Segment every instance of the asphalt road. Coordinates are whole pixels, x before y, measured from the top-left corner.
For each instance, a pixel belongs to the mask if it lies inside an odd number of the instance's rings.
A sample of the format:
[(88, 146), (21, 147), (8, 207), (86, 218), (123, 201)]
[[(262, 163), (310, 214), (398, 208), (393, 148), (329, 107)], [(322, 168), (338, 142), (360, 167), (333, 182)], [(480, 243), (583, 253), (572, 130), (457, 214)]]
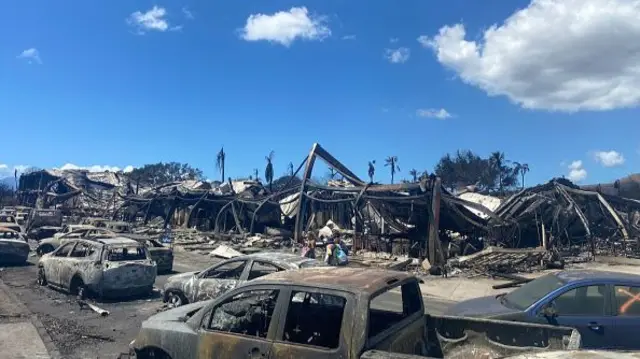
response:
[[(161, 310), (162, 303), (159, 291), (152, 297), (96, 303), (98, 306), (111, 312), (109, 316), (101, 317), (89, 309), (82, 309), (74, 297), (62, 292), (38, 286), (35, 282), (37, 257), (31, 257), (28, 266), (5, 267), (0, 270), (0, 278), (26, 306), (30, 311), (39, 317), (64, 358), (74, 359), (95, 358), (103, 358), (114, 359), (121, 353), (127, 352), (130, 341), (136, 336), (142, 321)], [(198, 254), (177, 252), (174, 261), (174, 272), (198, 271), (214, 264), (214, 260)], [(425, 297), (426, 312), (436, 314), (441, 313), (451, 302)], [(378, 303), (385, 307), (399, 308), (400, 293), (387, 293)], [(156, 287), (161, 289), (169, 275), (159, 275), (156, 281)]]

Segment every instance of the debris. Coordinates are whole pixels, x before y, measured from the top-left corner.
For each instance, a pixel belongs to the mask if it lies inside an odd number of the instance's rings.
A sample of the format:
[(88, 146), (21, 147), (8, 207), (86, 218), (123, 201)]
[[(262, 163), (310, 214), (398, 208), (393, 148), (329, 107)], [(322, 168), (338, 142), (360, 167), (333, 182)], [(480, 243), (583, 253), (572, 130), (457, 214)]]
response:
[(220, 245), (214, 250), (210, 252), (210, 256), (218, 257), (222, 258), (227, 259), (235, 257), (242, 256), (243, 254), (225, 245)]
[(83, 306), (88, 306), (90, 309), (99, 314), (99, 315), (104, 317), (109, 315), (111, 313), (110, 312), (99, 307), (86, 301), (77, 301), (80, 306), (81, 310), (85, 307)]

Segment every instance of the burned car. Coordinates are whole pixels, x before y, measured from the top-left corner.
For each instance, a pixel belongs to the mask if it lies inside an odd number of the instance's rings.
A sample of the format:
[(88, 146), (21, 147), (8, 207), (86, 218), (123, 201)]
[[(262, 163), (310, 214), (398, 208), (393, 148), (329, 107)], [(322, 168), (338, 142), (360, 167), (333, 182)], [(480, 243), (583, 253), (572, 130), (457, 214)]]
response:
[(59, 237), (68, 233), (69, 233), (82, 229), (92, 229), (97, 227), (90, 225), (74, 224), (70, 224), (72, 225), (64, 225), (61, 230), (57, 233), (54, 234), (53, 237)]
[(87, 227), (85, 228), (81, 228), (57, 237), (46, 238), (40, 241), (36, 250), (36, 253), (40, 256), (51, 252), (63, 244), (70, 240), (82, 238), (83, 239), (112, 238), (117, 236), (116, 234), (108, 230), (100, 228)]
[(200, 272), (188, 272), (175, 275), (168, 278), (164, 288), (163, 301), (173, 306), (177, 306), (214, 298), (234, 288), (240, 283), (247, 281), (272, 273), (288, 270), (293, 270), (310, 267), (325, 266), (323, 262), (288, 253), (268, 252), (262, 252), (228, 259)]
[(156, 266), (144, 245), (134, 240), (120, 237), (91, 240), (81, 239), (73, 239), (60, 246), (56, 250), (41, 257), (38, 263), (37, 283), (41, 285), (47, 285), (68, 291), (82, 298), (89, 294), (93, 294), (99, 297), (114, 295), (133, 295), (151, 293), (156, 277)]
[(0, 227), (0, 263), (8, 263), (12, 264), (25, 263), (27, 260), (29, 254), (30, 248), (26, 240), (21, 233), (11, 229), (3, 227)]
[(231, 358), (309, 359), (332, 358), (355, 359), (501, 358), (526, 352), (535, 354), (550, 350), (580, 350), (580, 333), (568, 327), (473, 318), (426, 315), (418, 278), (407, 273), (369, 268), (323, 267), (281, 271), (245, 283), (213, 300), (199, 302), (168, 310), (150, 317), (141, 324), (140, 332), (130, 344), (130, 358), (143, 359)]
[(105, 228), (112, 231), (116, 233), (131, 233), (132, 231), (132, 227), (129, 223), (125, 222), (120, 222), (112, 221), (110, 222), (106, 222)]
[(173, 268), (173, 249), (162, 244), (154, 239), (147, 239), (143, 242), (146, 246), (152, 259), (156, 262), (157, 266), (158, 273), (168, 273), (172, 272)]

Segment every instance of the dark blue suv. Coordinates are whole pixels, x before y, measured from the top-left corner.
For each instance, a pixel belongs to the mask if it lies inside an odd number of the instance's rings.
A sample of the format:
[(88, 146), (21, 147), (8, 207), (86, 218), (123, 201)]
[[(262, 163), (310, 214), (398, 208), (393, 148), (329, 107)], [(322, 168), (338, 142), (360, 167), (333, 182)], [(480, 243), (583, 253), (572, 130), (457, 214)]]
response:
[(529, 282), (507, 294), (472, 299), (458, 303), (450, 308), (446, 314), (451, 315), (476, 317), (567, 326), (575, 328), (581, 333), (583, 348), (604, 349), (633, 350), (640, 349), (637, 333), (640, 328), (640, 276), (615, 272), (576, 270), (548, 274)]

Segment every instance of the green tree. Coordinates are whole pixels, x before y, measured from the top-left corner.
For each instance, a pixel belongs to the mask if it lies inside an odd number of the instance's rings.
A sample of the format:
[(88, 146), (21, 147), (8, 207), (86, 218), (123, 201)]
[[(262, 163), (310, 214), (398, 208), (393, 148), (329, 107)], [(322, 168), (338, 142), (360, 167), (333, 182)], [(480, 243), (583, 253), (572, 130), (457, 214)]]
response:
[(186, 163), (170, 162), (166, 163), (160, 162), (153, 164), (147, 164), (141, 167), (136, 168), (131, 172), (129, 173), (129, 177), (134, 180), (139, 184), (155, 186), (171, 182), (189, 180), (203, 180), (203, 174), (201, 170), (193, 167)]
[(389, 167), (390, 168), (391, 180), (391, 184), (395, 183), (394, 182), (394, 179), (396, 172), (400, 172), (400, 168), (397, 164), (398, 160), (398, 156), (390, 156), (385, 159), (385, 167)]
[(225, 166), (226, 154), (223, 146), (220, 151), (217, 153), (216, 160), (216, 168), (220, 171), (221, 175), (221, 182), (223, 182), (224, 184), (225, 178)]
[(273, 165), (274, 151), (272, 150), (267, 157), (266, 155), (265, 158), (267, 162), (265, 169), (265, 180), (269, 185), (270, 190), (273, 190), (273, 185), (272, 187), (274, 172)]

